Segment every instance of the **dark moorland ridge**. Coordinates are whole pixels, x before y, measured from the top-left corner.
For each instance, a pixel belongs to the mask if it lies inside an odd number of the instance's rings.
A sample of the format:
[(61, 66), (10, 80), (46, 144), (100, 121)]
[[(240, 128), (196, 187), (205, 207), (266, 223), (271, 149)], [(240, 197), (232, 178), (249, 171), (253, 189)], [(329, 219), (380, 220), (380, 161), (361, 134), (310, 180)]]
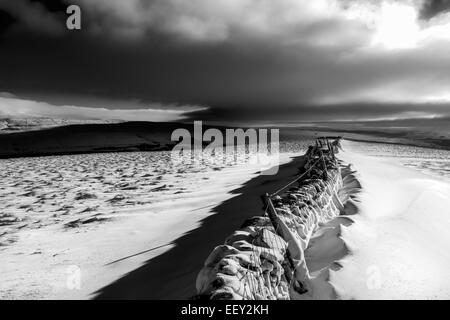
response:
[(64, 126), (34, 131), (0, 134), (0, 158), (7, 158), (31, 156), (63, 155), (70, 154), (108, 152), (133, 151), (146, 151), (169, 150), (176, 142), (171, 142), (171, 133), (178, 128), (184, 128), (192, 130), (192, 125), (177, 123), (133, 122), (124, 122), (126, 123), (104, 124), (88, 124)]
[[(59, 155), (106, 152), (149, 151), (171, 150), (177, 142), (171, 141), (171, 133), (178, 128), (184, 128), (191, 132), (193, 140), (193, 123), (161, 122), (123, 122), (121, 123), (97, 124), (78, 124), (31, 131), (0, 134), (0, 158)], [(446, 136), (434, 137), (417, 133), (411, 134), (412, 130), (400, 131), (388, 131), (383, 128), (354, 128), (331, 126), (325, 126), (323, 124), (316, 127), (299, 128), (280, 128), (280, 141), (297, 140), (301, 137), (317, 137), (317, 135), (342, 135), (349, 140), (391, 143), (450, 149), (450, 140)], [(212, 126), (203, 125), (203, 132)], [(215, 127), (223, 131), (227, 127)]]
[[(78, 154), (91, 153), (114, 152), (149, 151), (156, 151), (171, 150), (179, 142), (170, 140), (172, 133), (177, 129), (187, 129), (191, 134), (191, 143), (194, 143), (194, 128), (193, 123), (161, 122), (123, 122), (119, 123), (91, 124), (83, 124), (69, 125), (44, 129), (0, 134), (0, 158), (7, 158), (41, 156)], [(218, 126), (214, 129), (219, 129), (225, 135), (226, 127)], [(202, 125), (202, 133), (213, 126)], [(211, 142), (202, 142), (205, 146)]]
[[(0, 158), (7, 158), (41, 156), (79, 154), (90, 153), (113, 152), (152, 151), (170, 150), (179, 142), (171, 140), (172, 132), (177, 129), (187, 129), (191, 134), (191, 143), (194, 143), (194, 128), (193, 123), (161, 122), (124, 122), (120, 123), (94, 124), (78, 124), (28, 131), (0, 134)], [(227, 127), (219, 126), (213, 128), (221, 130), (224, 135)], [(203, 132), (213, 127), (206, 125), (202, 125)], [(203, 142), (204, 145), (210, 142)]]

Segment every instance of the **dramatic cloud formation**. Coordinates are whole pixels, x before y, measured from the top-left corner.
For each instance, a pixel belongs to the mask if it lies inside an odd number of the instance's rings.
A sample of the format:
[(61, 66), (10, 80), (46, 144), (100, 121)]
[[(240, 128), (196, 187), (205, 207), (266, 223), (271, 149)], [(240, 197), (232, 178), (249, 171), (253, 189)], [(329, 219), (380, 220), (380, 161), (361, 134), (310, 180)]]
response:
[(44, 5), (36, 1), (20, 0), (9, 1), (7, 0), (0, 0), (0, 10), (3, 14), (2, 20), (5, 19), (3, 28), (12, 27), (12, 32), (14, 33), (29, 32), (38, 34), (42, 33), (55, 36), (64, 34), (64, 26), (61, 22), (61, 15), (56, 15), (48, 10)]
[[(355, 117), (360, 118), (410, 116), (434, 117), (448, 115), (450, 76), (446, 71), (450, 66), (450, 15), (448, 1), (430, 0), (218, 0), (73, 0), (82, 7), (82, 30), (78, 32), (60, 31), (65, 26), (63, 2), (45, 1), (39, 5), (35, 1), (17, 0), (15, 5), (5, 5), (2, 0), (0, 6), (11, 18), (4, 28), (0, 58), (0, 90), (12, 92), (33, 100), (38, 96), (51, 103), (57, 94), (70, 100), (74, 96), (105, 97), (122, 101), (138, 99), (146, 103), (210, 106), (210, 110), (197, 115), (208, 117), (238, 118), (244, 114), (262, 117), (294, 113), (304, 120), (322, 119), (328, 114), (330, 119)], [(46, 26), (38, 37), (32, 30), (37, 20)], [(98, 107), (94, 99), (83, 106)]]
[(0, 116), (9, 117), (27, 118), (38, 117), (45, 117), (63, 119), (85, 120), (89, 119), (108, 120), (145, 121), (174, 121), (181, 120), (186, 118), (185, 114), (188, 112), (203, 110), (199, 107), (190, 107), (183, 110), (170, 109), (170, 106), (164, 106), (156, 105), (151, 108), (131, 109), (122, 110), (118, 109), (112, 110), (104, 108), (92, 108), (66, 105), (58, 106), (53, 105), (43, 102), (20, 99), (10, 94), (0, 94)]
[(429, 19), (443, 12), (447, 12), (450, 11), (450, 2), (447, 0), (432, 0), (428, 1), (423, 1), (421, 11), (420, 13), (421, 17), (425, 19)]

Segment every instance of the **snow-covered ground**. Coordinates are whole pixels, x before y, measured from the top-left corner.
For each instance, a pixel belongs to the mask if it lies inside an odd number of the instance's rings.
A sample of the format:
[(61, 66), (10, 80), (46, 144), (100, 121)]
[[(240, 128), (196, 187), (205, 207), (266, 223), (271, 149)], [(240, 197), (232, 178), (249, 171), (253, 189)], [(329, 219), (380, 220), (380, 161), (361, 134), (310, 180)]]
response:
[[(133, 152), (9, 159), (0, 161), (0, 276), (0, 299), (80, 299), (89, 298), (96, 291), (140, 266), (143, 262), (171, 248), (171, 242), (186, 232), (197, 227), (200, 220), (211, 214), (211, 209), (223, 201), (235, 195), (229, 193), (256, 175), (261, 168), (258, 164), (223, 162), (211, 158), (201, 164), (171, 163), (171, 152)], [(293, 154), (285, 153), (280, 155), (281, 163), (288, 162)]]
[[(450, 179), (442, 173), (448, 172), (448, 156), (438, 156), (433, 159), (433, 154), (442, 155), (442, 151), (432, 150), (422, 153), (413, 147), (406, 151), (407, 147), (397, 146), (370, 145), (345, 141), (344, 146), (345, 152), (339, 156), (344, 160), (353, 164), (358, 173), (363, 189), (360, 214), (353, 216), (355, 223), (348, 227), (342, 227), (342, 236), (351, 253), (340, 262), (344, 268), (331, 273), (331, 281), (341, 299), (450, 299), (450, 217)], [(426, 162), (428, 166), (419, 166), (423, 161), (424, 154), (428, 154)]]
[(357, 142), (351, 142), (347, 141), (348, 148), (358, 153), (382, 159), (389, 159), (397, 163), (405, 166), (439, 178), (446, 178), (450, 179), (450, 150), (404, 145), (381, 143)]
[[(73, 298), (82, 299), (89, 298), (98, 290), (140, 266), (146, 261), (170, 249), (173, 241), (199, 225), (199, 221), (212, 213), (212, 208), (235, 195), (230, 193), (255, 176), (260, 169), (257, 165), (225, 163), (206, 161), (201, 166), (183, 163), (172, 164), (169, 152), (133, 152), (10, 159), (0, 160), (0, 298), (57, 299)], [(344, 141), (344, 152), (339, 155), (344, 161), (354, 164), (363, 188), (360, 213), (351, 217), (356, 223), (342, 227), (342, 237), (350, 252), (340, 262), (344, 268), (331, 272), (330, 279), (341, 299), (371, 299), (450, 298), (450, 181), (448, 174), (448, 151), (389, 145)], [(281, 163), (289, 162), (294, 152), (303, 152), (305, 144), (301, 142), (297, 145), (290, 143), (284, 148), (291, 152), (281, 154)]]

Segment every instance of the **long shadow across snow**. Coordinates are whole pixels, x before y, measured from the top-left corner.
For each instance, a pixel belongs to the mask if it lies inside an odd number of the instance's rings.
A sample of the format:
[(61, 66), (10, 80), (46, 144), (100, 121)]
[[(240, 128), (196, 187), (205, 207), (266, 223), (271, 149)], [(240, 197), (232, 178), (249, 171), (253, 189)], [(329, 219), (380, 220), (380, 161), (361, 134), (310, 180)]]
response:
[(222, 244), (229, 235), (241, 226), (244, 220), (263, 213), (261, 195), (267, 192), (273, 192), (280, 188), (297, 175), (304, 162), (304, 157), (296, 157), (290, 162), (281, 166), (277, 174), (269, 176), (260, 175), (249, 181), (244, 185), (232, 192), (235, 196), (212, 209), (213, 214), (202, 220), (199, 227), (190, 231), (174, 241), (174, 247), (168, 251), (147, 261), (142, 266), (96, 292), (96, 299), (153, 299), (157, 300), (176, 299), (188, 299), (196, 295), (195, 283), (197, 275), (202, 267), (204, 262), (215, 246)]

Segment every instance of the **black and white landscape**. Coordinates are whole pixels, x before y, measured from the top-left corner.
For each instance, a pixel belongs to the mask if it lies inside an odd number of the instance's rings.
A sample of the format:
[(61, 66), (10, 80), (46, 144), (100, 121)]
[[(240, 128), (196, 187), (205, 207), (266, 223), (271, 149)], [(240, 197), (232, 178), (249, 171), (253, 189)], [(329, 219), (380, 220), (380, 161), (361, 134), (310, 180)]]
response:
[[(306, 292), (290, 287), (289, 293), (276, 291), (262, 297), (301, 299), (450, 299), (450, 58), (450, 2), (441, 0), (185, 0), (47, 0), (0, 0), (0, 299), (176, 299), (205, 298), (203, 284), (213, 282), (223, 265), (230, 263), (229, 274), (237, 274), (249, 249), (249, 236), (256, 228), (239, 231), (245, 220), (256, 216), (268, 219), (261, 196), (283, 187), (307, 169), (307, 153), (321, 136), (341, 137), (338, 155), (330, 161), (339, 169), (339, 187), (332, 208), (340, 215), (315, 218), (302, 253), (307, 271)], [(224, 135), (229, 130), (279, 130), (279, 153), (269, 155), (271, 166), (279, 166), (275, 174), (265, 175), (260, 163), (251, 162), (252, 148), (238, 149), (236, 154), (207, 153), (199, 161), (173, 160), (174, 132), (182, 130), (192, 133), (189, 145), (204, 147), (210, 142), (195, 134), (194, 121), (202, 121), (202, 135), (208, 128)], [(248, 245), (232, 258), (213, 250), (234, 237)], [(235, 297), (243, 283), (228, 281), (221, 297)], [(277, 198), (277, 212), (287, 212), (285, 197)], [(288, 241), (272, 236), (287, 245), (274, 246), (286, 254)], [(279, 231), (270, 225), (273, 235)], [(250, 242), (254, 251), (256, 240)]]

